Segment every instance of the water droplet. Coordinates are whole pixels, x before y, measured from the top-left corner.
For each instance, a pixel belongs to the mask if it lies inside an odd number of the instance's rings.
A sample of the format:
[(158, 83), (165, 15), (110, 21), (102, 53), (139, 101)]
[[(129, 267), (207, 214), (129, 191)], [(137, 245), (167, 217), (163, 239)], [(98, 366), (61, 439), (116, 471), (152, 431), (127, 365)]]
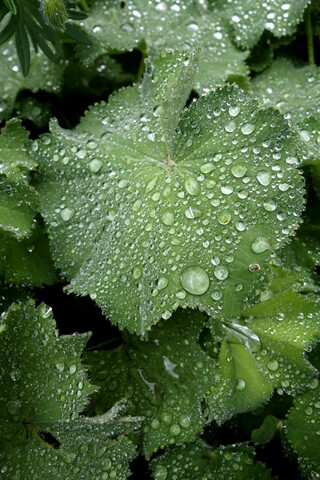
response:
[(229, 273), (227, 268), (219, 265), (220, 266), (215, 267), (214, 272), (215, 277), (219, 280), (223, 280), (227, 278)]
[(261, 270), (261, 266), (257, 263), (254, 263), (250, 264), (248, 268), (249, 268), (249, 271), (255, 273), (260, 271)]
[(239, 390), (240, 390), (240, 391), (245, 389), (246, 385), (245, 381), (243, 379), (239, 378), (238, 380), (237, 378), (236, 389)]
[(232, 133), (236, 128), (236, 123), (234, 121), (230, 121), (229, 123), (224, 126), (226, 127), (224, 127), (227, 132)]
[(310, 133), (306, 130), (302, 130), (298, 132), (300, 133), (299, 134), (302, 140), (307, 142), (310, 141), (311, 137)]
[(208, 290), (209, 286), (209, 278), (207, 274), (204, 269), (199, 266), (191, 266), (186, 268), (180, 276), (180, 280), (183, 288), (190, 293), (196, 295), (202, 295)]
[(264, 205), (265, 210), (270, 212), (275, 210), (277, 208), (277, 204), (272, 200), (268, 200), (270, 201), (264, 202), (263, 207)]
[(244, 135), (248, 135), (252, 133), (255, 129), (255, 125), (254, 125), (251, 123), (245, 123), (241, 128), (241, 130)]
[(175, 436), (179, 435), (181, 431), (181, 429), (179, 425), (177, 424), (173, 424), (170, 428), (170, 433)]
[(238, 115), (240, 111), (240, 107), (236, 106), (230, 106), (229, 109), (229, 114), (233, 117), (237, 116)]
[(172, 421), (172, 414), (170, 413), (164, 412), (163, 411), (161, 415), (161, 419), (166, 425), (170, 425)]
[(203, 164), (200, 169), (202, 173), (209, 173), (215, 168), (213, 163), (205, 163), (207, 164)]
[(64, 364), (65, 363), (59, 362), (55, 364), (55, 366), (59, 372), (62, 372), (64, 369)]
[(271, 175), (269, 172), (265, 171), (261, 171), (257, 173), (257, 179), (261, 185), (266, 186), (270, 185), (271, 181)]
[(102, 165), (102, 161), (98, 160), (94, 159), (96, 160), (92, 160), (89, 164), (89, 168), (91, 172), (96, 173), (101, 169)]
[(168, 472), (166, 467), (162, 465), (157, 465), (154, 472), (154, 476), (155, 480), (166, 480), (167, 478), (167, 474)]
[(192, 219), (201, 217), (203, 214), (202, 210), (196, 207), (191, 207), (191, 206), (187, 208), (184, 213), (187, 218)]
[(223, 211), (219, 214), (218, 218), (218, 222), (223, 225), (225, 225), (229, 223), (231, 219), (231, 214), (229, 212)]
[(200, 186), (197, 180), (193, 177), (190, 177), (190, 176), (185, 179), (185, 187), (187, 191), (190, 195), (196, 196), (199, 195), (200, 191)]
[(145, 193), (149, 193), (150, 192), (154, 189), (157, 183), (158, 179), (158, 177), (156, 176), (150, 180), (147, 185), (145, 191)]
[(211, 296), (213, 300), (220, 300), (222, 296), (222, 293), (219, 291), (216, 290), (212, 292)]
[(168, 279), (164, 277), (163, 277), (159, 278), (159, 279), (157, 283), (157, 287), (160, 291), (161, 290), (167, 287), (168, 283)]
[(138, 211), (141, 207), (142, 203), (142, 201), (143, 200), (139, 199), (135, 201), (132, 207), (132, 208), (134, 211)]
[(69, 371), (71, 374), (75, 373), (77, 369), (76, 365), (72, 364), (74, 365), (70, 365), (69, 370)]
[(71, 219), (74, 214), (74, 209), (68, 208), (64, 208), (60, 213), (61, 218), (65, 221), (67, 221)]
[(229, 185), (225, 186), (222, 186), (221, 188), (221, 192), (226, 195), (230, 195), (233, 191), (233, 187), (232, 186), (228, 186)]
[(279, 185), (279, 189), (284, 192), (288, 190), (290, 187), (287, 183), (282, 183)]
[(174, 222), (174, 213), (171, 211), (166, 211), (162, 216), (162, 220), (164, 224), (169, 226), (173, 224)]
[(191, 31), (197, 31), (199, 28), (198, 24), (194, 23), (189, 23), (191, 24), (188, 24), (187, 28)]
[(179, 422), (181, 426), (185, 428), (189, 428), (191, 426), (192, 422), (189, 416), (184, 414), (182, 414), (179, 419)]
[(268, 369), (272, 371), (276, 371), (278, 368), (278, 364), (277, 360), (270, 360), (267, 365)]
[(142, 270), (143, 270), (141, 265), (137, 265), (133, 267), (133, 271), (132, 272), (133, 276), (135, 279), (139, 279), (140, 278), (142, 274)]
[(311, 408), (310, 406), (306, 408), (305, 411), (306, 415), (312, 415), (313, 411), (312, 406)]
[(256, 253), (261, 253), (269, 249), (270, 249), (270, 245), (267, 240), (262, 237), (258, 237), (252, 242), (251, 247), (253, 252)]
[(242, 177), (246, 174), (247, 170), (247, 168), (244, 164), (240, 163), (232, 166), (231, 171), (233, 175), (237, 178), (241, 178)]
[(156, 430), (160, 428), (160, 424), (159, 420), (155, 419), (151, 422), (151, 427)]

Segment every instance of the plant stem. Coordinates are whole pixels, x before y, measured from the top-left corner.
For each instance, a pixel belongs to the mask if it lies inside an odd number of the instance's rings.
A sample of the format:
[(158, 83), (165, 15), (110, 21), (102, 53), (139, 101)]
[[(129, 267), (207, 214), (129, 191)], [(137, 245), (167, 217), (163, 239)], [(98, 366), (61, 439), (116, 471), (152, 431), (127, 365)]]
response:
[(79, 0), (79, 3), (83, 11), (87, 12), (88, 10), (89, 12), (89, 8), (87, 3), (86, 0)]
[(309, 6), (306, 11), (306, 16), (305, 20), (306, 28), (307, 41), (308, 51), (308, 58), (310, 65), (315, 65), (314, 49), (313, 40), (313, 34), (311, 18), (310, 10), (310, 6)]

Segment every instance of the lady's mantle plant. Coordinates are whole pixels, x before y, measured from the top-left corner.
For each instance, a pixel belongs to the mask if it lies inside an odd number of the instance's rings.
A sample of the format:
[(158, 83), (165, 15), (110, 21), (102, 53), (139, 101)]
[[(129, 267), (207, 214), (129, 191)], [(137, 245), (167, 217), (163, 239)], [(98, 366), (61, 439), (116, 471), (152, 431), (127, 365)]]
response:
[[(319, 216), (320, 74), (315, 64), (319, 10), (316, 2), (274, 3), (173, 1), (80, 2), (5, 0), (0, 9), (1, 74), (0, 200), (1, 306), (3, 314), (0, 326), (0, 478), (4, 480), (71, 478), (93, 479), (152, 478), (156, 480), (241, 479), (302, 478), (320, 478), (319, 317)], [(92, 330), (89, 307), (94, 301), (101, 309), (109, 331), (97, 341), (95, 332), (88, 348), (89, 334), (58, 335), (50, 308), (39, 302), (53, 292), (65, 301), (67, 293), (72, 294), (76, 305), (89, 295), (78, 330)], [(69, 314), (65, 311), (57, 318), (60, 331), (68, 331)], [(58, 312), (60, 300), (50, 297), (53, 310)], [(306, 55), (297, 48), (304, 41)], [(70, 111), (70, 99), (78, 99)]]

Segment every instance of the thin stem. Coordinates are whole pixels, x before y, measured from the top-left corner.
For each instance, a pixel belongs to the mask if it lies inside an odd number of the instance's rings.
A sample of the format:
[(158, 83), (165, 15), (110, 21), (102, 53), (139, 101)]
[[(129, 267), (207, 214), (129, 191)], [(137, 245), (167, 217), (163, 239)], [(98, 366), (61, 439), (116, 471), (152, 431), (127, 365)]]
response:
[(308, 58), (310, 65), (315, 65), (314, 49), (313, 40), (313, 34), (311, 18), (310, 10), (310, 6), (309, 6), (306, 11), (306, 17), (305, 21), (306, 27), (307, 40), (308, 52)]
[(87, 3), (86, 0), (79, 0), (79, 3), (83, 11), (87, 12), (88, 10), (89, 12), (89, 8)]

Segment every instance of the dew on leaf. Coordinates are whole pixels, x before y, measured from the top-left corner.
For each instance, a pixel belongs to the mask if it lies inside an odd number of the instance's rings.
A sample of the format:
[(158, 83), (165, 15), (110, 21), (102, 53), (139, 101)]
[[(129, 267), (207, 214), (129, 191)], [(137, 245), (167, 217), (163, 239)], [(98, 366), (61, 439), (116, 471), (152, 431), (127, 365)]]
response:
[(208, 275), (202, 267), (198, 266), (190, 266), (185, 269), (180, 276), (180, 280), (183, 288), (190, 293), (196, 295), (201, 295), (205, 293), (208, 289), (210, 283)]
[(239, 163), (232, 166), (231, 171), (234, 177), (239, 178), (243, 177), (246, 173), (247, 172), (247, 168), (244, 164), (240, 163)]
[(172, 225), (174, 222), (174, 213), (171, 211), (166, 211), (162, 216), (162, 220), (165, 225)]
[(261, 270), (261, 266), (257, 263), (253, 263), (248, 266), (250, 267), (248, 267), (250, 272), (255, 273), (260, 271)]
[(276, 371), (277, 370), (279, 365), (278, 364), (277, 360), (270, 360), (267, 365), (268, 369), (272, 371)]
[(74, 209), (72, 209), (67, 207), (62, 210), (61, 209), (60, 215), (63, 220), (66, 221), (70, 220), (73, 217), (74, 213)]
[(246, 384), (244, 380), (240, 378), (238, 378), (237, 381), (236, 385), (236, 389), (242, 391), (240, 390), (244, 390), (246, 386)]
[(200, 191), (200, 186), (198, 181), (193, 177), (190, 177), (190, 176), (185, 179), (185, 187), (187, 191), (190, 195), (195, 196), (199, 195)]
[(202, 210), (197, 207), (193, 207), (189, 206), (185, 211), (185, 216), (190, 219), (198, 218), (202, 216), (203, 214)]
[(255, 253), (261, 253), (269, 249), (270, 247), (270, 245), (266, 239), (262, 237), (258, 237), (252, 242), (251, 247), (252, 251)]
[(224, 280), (228, 277), (229, 273), (227, 268), (219, 265), (220, 266), (215, 267), (214, 272), (215, 277), (219, 280)]
[(245, 123), (241, 128), (241, 130), (244, 135), (248, 135), (252, 133), (255, 129), (255, 125), (254, 125), (251, 123)]
[(257, 179), (261, 185), (266, 186), (270, 185), (271, 181), (271, 175), (269, 172), (265, 171), (261, 171), (257, 173)]
[(164, 277), (160, 277), (157, 283), (157, 288), (160, 290), (165, 289), (167, 287), (168, 283), (168, 279)]
[(170, 433), (175, 436), (179, 435), (181, 430), (180, 426), (177, 424), (173, 424), (170, 428)]
[(229, 212), (223, 211), (219, 214), (218, 218), (218, 222), (223, 225), (225, 225), (229, 223), (231, 219), (231, 214)]
[(229, 109), (229, 114), (233, 117), (237, 116), (240, 112), (240, 107), (238, 106), (230, 106)]
[(162, 465), (157, 465), (154, 472), (154, 479), (157, 480), (166, 480), (167, 478), (168, 472), (166, 467)]

